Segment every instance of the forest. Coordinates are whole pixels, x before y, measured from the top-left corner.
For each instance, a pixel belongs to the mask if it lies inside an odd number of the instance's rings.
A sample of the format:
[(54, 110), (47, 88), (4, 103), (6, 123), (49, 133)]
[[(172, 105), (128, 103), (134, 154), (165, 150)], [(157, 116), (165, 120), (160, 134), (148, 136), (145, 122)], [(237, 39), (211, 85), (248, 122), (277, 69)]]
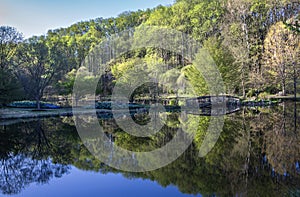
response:
[[(60, 179), (59, 185), (63, 184), (67, 175), (74, 173), (75, 177), (70, 186), (73, 191), (75, 179), (82, 183), (86, 180), (75, 173), (79, 171), (102, 175), (115, 173), (131, 180), (150, 181), (164, 188), (175, 186), (182, 194), (188, 194), (208, 196), (300, 196), (300, 145), (299, 141), (300, 57), (300, 0), (175, 0), (172, 5), (143, 10), (123, 12), (116, 17), (92, 19), (75, 23), (69, 27), (50, 30), (44, 35), (27, 38), (14, 27), (0, 25), (0, 187), (0, 192), (5, 195), (22, 194), (26, 189), (34, 191), (43, 186), (55, 185), (55, 179)], [(188, 44), (183, 41), (177, 46), (181, 50), (168, 51), (168, 46), (156, 47), (142, 47), (119, 54), (117, 50), (127, 45), (123, 38), (136, 38), (140, 43), (155, 42), (163, 45), (167, 43), (148, 35), (144, 31), (149, 27), (175, 30), (191, 37), (211, 56), (222, 79), (222, 94), (245, 101), (262, 101), (267, 103), (273, 99), (292, 98), (298, 102), (282, 102), (273, 106), (252, 106), (226, 105), (228, 109), (235, 108), (224, 116), (224, 124), (216, 142), (212, 140), (205, 144), (211, 122), (215, 117), (211, 107), (198, 110), (184, 109), (174, 98), (182, 97), (192, 100), (195, 96), (212, 97), (205, 75), (212, 71), (208, 69), (202, 73), (197, 69), (197, 63), (188, 58), (183, 49)], [(152, 171), (138, 172), (127, 172), (122, 169), (115, 168), (108, 162), (95, 157), (102, 154), (103, 147), (120, 147), (133, 152), (129, 161), (120, 156), (125, 166), (139, 167), (135, 152), (146, 152), (158, 149), (168, 144), (182, 127), (186, 134), (193, 136), (193, 141), (184, 153), (173, 162), (161, 168)], [(85, 115), (81, 121), (69, 107), (71, 101), (90, 99), (82, 96), (96, 82), (93, 104), (98, 109), (97, 114), (99, 125), (103, 128), (106, 139), (102, 145), (92, 130), (86, 132), (88, 138), (83, 139), (78, 130), (78, 125), (88, 128), (93, 118), (90, 113), (90, 106), (85, 106), (78, 111)], [(132, 121), (141, 126), (156, 122), (151, 113), (161, 119), (161, 131), (147, 137), (134, 135), (140, 131), (139, 127), (130, 127), (130, 131), (122, 128), (119, 120), (126, 122)], [(145, 84), (134, 89), (128, 103), (118, 103), (116, 114), (111, 101), (115, 91), (122, 92), (128, 84), (133, 85), (144, 80)], [(148, 110), (147, 103), (130, 103), (147, 99), (169, 99), (169, 103), (165, 105), (165, 113)], [(86, 63), (94, 60), (90, 57), (98, 50), (107, 51), (108, 59), (90, 65)], [(200, 157), (201, 148), (203, 144), (213, 148), (205, 157)], [(39, 110), (48, 103), (64, 108), (55, 110)], [(12, 109), (14, 103), (31, 105), (29, 109)], [(112, 189), (122, 191), (121, 184), (116, 185), (120, 179), (113, 179)], [(103, 185), (95, 181), (94, 185), (107, 187), (112, 183), (106, 178)], [(136, 187), (130, 188), (125, 181), (124, 188), (142, 190), (151, 194), (147, 189)], [(82, 92), (73, 91), (77, 80), (84, 83), (76, 89)], [(151, 164), (156, 162), (158, 158), (152, 157), (145, 161)], [(112, 149), (109, 155), (118, 155), (117, 149)], [(129, 115), (125, 114), (124, 109), (130, 108)], [(60, 192), (59, 188), (55, 186), (55, 191)], [(89, 187), (84, 189), (93, 190)]]
[[(48, 31), (47, 35), (37, 36), (26, 39), (15, 27), (0, 26), (0, 107), (13, 101), (29, 100), (36, 101), (38, 109), (41, 101), (47, 101), (51, 97), (71, 97), (76, 74), (82, 63), (91, 51), (102, 42), (125, 31), (132, 30), (144, 25), (168, 27), (189, 35), (198, 42), (207, 50), (214, 60), (224, 82), (226, 93), (244, 98), (254, 97), (264, 99), (271, 95), (277, 95), (281, 96), (290, 95), (297, 97), (300, 69), (300, 53), (299, 20), (300, 2), (296, 0), (177, 0), (171, 6), (159, 6), (152, 9), (124, 12), (116, 17), (93, 19), (76, 23), (67, 28), (62, 28)], [(106, 98), (112, 93), (116, 80), (120, 79), (124, 74), (136, 65), (142, 65), (146, 73), (158, 65), (151, 65), (151, 59), (155, 59), (169, 68), (161, 77), (170, 84), (158, 87), (161, 96), (177, 95), (180, 90), (172, 88), (173, 83), (181, 84), (183, 78), (189, 81), (198, 95), (207, 95), (208, 91), (203, 76), (195, 70), (193, 63), (186, 59), (180, 54), (157, 48), (142, 48), (122, 55), (111, 61), (105, 67), (105, 75), (100, 77), (101, 84), (96, 92), (101, 98)], [(152, 96), (155, 92), (153, 84), (146, 88), (141, 88), (135, 92), (135, 97), (148, 95)], [(86, 72), (90, 72), (92, 68), (87, 68)], [(82, 80), (93, 80), (88, 77)], [(108, 45), (107, 50), (112, 49)], [(129, 81), (135, 79), (130, 77)]]

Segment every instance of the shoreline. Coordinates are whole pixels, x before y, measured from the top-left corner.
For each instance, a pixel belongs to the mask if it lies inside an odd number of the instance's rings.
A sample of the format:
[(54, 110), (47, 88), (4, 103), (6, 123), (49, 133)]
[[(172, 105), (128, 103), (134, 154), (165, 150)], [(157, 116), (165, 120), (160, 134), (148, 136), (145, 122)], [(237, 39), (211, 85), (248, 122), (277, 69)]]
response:
[[(73, 116), (73, 109), (71, 108), (51, 109), (45, 109), (37, 111), (34, 111), (34, 109), (28, 108), (4, 108), (0, 109), (0, 121), (10, 120), (19, 119), (41, 118), (59, 117), (64, 116), (64, 117)], [(92, 114), (95, 110), (83, 108), (79, 108), (77, 112), (81, 114)], [(103, 113), (109, 113), (109, 110), (101, 109), (97, 109), (96, 112)]]
[[(66, 117), (73, 116), (73, 108), (69, 107), (68, 108), (52, 109), (43, 109), (38, 111), (33, 108), (15, 108), (8, 107), (4, 108), (0, 108), (0, 121), (20, 119), (40, 118), (61, 117)], [(240, 106), (250, 107), (255, 106), (260, 107), (269, 106), (283, 102), (287, 101), (288, 102), (300, 102), (300, 97), (297, 97), (295, 101), (294, 97), (288, 96), (282, 97), (284, 96), (276, 97), (272, 97), (273, 102), (269, 101), (253, 101), (247, 100), (241, 101)], [(75, 109), (75, 112), (81, 115), (94, 114), (96, 110), (97, 115), (103, 118), (112, 118), (113, 116), (112, 110), (108, 109), (99, 109), (80, 107)], [(123, 108), (118, 110), (120, 117), (124, 116), (128, 112), (128, 108)], [(131, 112), (136, 113), (142, 112), (137, 109), (139, 108), (135, 108), (129, 111)], [(169, 107), (171, 110), (176, 106), (170, 107)], [(273, 99), (277, 99), (275, 103)], [(113, 115), (116, 117), (116, 114)]]

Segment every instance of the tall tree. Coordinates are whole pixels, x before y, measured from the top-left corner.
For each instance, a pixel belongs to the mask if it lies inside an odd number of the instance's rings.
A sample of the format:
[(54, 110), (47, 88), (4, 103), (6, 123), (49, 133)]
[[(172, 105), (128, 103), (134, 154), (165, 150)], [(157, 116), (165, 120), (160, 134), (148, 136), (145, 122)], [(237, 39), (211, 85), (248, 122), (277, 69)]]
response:
[(7, 26), (1, 26), (0, 29), (0, 67), (4, 69), (4, 68), (8, 68), (10, 65), (13, 57), (16, 51), (16, 46), (17, 48), (18, 43), (22, 42), (23, 38), (22, 34), (15, 29), (15, 28)]
[(40, 109), (40, 102), (44, 94), (45, 89), (51, 82), (54, 76), (57, 74), (62, 62), (61, 60), (63, 59), (60, 55), (59, 50), (55, 49), (55, 46), (50, 47), (46, 42), (45, 37), (34, 37), (25, 41), (18, 49), (18, 70), (17, 75), (28, 97), (32, 99), (36, 100), (37, 105), (37, 109)]
[(0, 29), (0, 102), (6, 102), (14, 98), (17, 94), (17, 90), (19, 90), (19, 85), (17, 81), (12, 72), (12, 64), (13, 58), (15, 54), (17, 46), (21, 41), (22, 43), (23, 38), (22, 34), (18, 32), (15, 28), (6, 26), (1, 26)]
[(300, 48), (299, 35), (295, 34), (291, 31), (287, 29), (283, 22), (279, 22), (271, 27), (269, 32), (265, 41), (265, 51), (264, 55), (265, 63), (265, 67), (266, 73), (269, 78), (271, 83), (276, 83), (280, 81), (283, 96), (286, 95), (287, 85), (289, 80), (293, 80), (294, 86), (294, 93), (298, 92), (297, 91), (296, 85), (300, 70), (299, 66), (300, 52), (299, 54)]
[(243, 96), (246, 96), (247, 91), (252, 88), (259, 90), (263, 90), (264, 86), (263, 85), (264, 81), (262, 67), (264, 63), (262, 56), (264, 49), (264, 42), (270, 27), (277, 22), (286, 20), (299, 12), (300, 7), (298, 2), (293, 1), (277, 0), (228, 0), (226, 3), (226, 13), (224, 18), (224, 22), (222, 30), (222, 35), (224, 38), (224, 43), (231, 51), (236, 61), (235, 63), (239, 67), (241, 86)]
[(227, 13), (223, 33), (224, 39), (224, 43), (231, 51), (235, 59), (234, 65), (235, 63), (238, 69), (237, 69), (240, 74), (239, 80), (241, 81), (241, 91), (244, 98), (246, 95), (246, 87), (248, 77), (250, 61), (250, 54), (249, 25), (249, 18), (251, 15), (250, 9), (250, 5), (251, 5), (249, 0), (241, 0), (243, 1), (235, 0), (229, 0), (226, 5), (226, 9)]

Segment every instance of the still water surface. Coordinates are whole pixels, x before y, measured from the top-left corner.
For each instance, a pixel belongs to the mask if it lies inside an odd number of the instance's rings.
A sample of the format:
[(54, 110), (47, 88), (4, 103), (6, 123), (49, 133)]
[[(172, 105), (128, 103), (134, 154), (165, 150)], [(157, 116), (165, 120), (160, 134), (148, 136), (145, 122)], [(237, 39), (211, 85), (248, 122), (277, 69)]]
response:
[[(174, 162), (158, 170), (141, 173), (124, 172), (109, 167), (93, 157), (83, 144), (77, 133), (73, 120), (69, 117), (39, 119), (14, 122), (1, 122), (0, 133), (0, 196), (44, 196), (183, 196), (232, 196), (236, 195), (249, 196), (300, 196), (300, 131), (299, 127), (300, 111), (300, 105), (293, 103), (286, 103), (272, 108), (260, 108), (244, 109), (234, 114), (226, 115), (223, 130), (217, 143), (209, 154), (203, 158), (198, 157), (199, 149), (209, 123), (209, 117), (203, 116), (193, 119), (198, 126), (193, 144)], [(172, 139), (181, 123), (179, 113), (167, 113), (165, 121), (166, 126), (154, 136), (149, 138), (134, 137), (122, 131), (118, 127), (113, 119), (99, 119), (100, 124), (105, 128), (106, 134), (110, 137), (112, 142), (126, 149), (136, 151), (148, 151), (162, 146)], [(140, 124), (145, 123), (150, 119), (145, 114), (135, 118)]]

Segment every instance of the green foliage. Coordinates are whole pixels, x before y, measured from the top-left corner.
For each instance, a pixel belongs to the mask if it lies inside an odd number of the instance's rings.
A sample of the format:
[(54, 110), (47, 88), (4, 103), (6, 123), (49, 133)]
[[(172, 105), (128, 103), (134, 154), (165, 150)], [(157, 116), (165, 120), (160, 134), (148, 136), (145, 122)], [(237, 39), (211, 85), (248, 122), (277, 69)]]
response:
[(0, 67), (3, 69), (7, 69), (11, 67), (12, 61), (14, 56), (16, 52), (17, 45), (21, 42), (22, 42), (23, 38), (22, 34), (15, 29), (15, 28), (7, 26), (0, 26)]
[(1, 26), (0, 29), (0, 106), (2, 103), (6, 103), (10, 101), (15, 99), (22, 98), (22, 91), (20, 87), (19, 81), (16, 78), (14, 74), (13, 64), (14, 58), (16, 52), (17, 46), (23, 39), (23, 38), (22, 34), (18, 32), (15, 28), (6, 26)]
[(192, 92), (196, 95), (207, 95), (209, 92), (206, 81), (205, 80), (199, 70), (194, 67), (193, 65), (189, 65), (189, 66), (184, 67), (182, 71), (187, 80), (190, 84), (191, 85), (187, 88), (190, 88)]
[(239, 85), (239, 74), (237, 66), (234, 62), (235, 61), (233, 56), (228, 49), (223, 44), (222, 46), (222, 41), (220, 38), (214, 37), (210, 37), (204, 42), (203, 46), (208, 52), (212, 57), (220, 73), (226, 87), (226, 92), (231, 94), (235, 92), (235, 91)]
[[(83, 67), (81, 67), (77, 72), (73, 70), (66, 75), (65, 80), (66, 81), (61, 82), (62, 86), (65, 88), (67, 93), (72, 93), (73, 97), (75, 98), (76, 102), (80, 99), (91, 95), (92, 94), (99, 94), (99, 88), (96, 88), (96, 90), (92, 90), (91, 87), (97, 87), (99, 76), (92, 74), (94, 73), (89, 72), (87, 68)], [(96, 91), (94, 92), (91, 91)]]
[[(101, 76), (101, 84), (96, 93), (105, 96), (111, 94), (116, 79), (121, 79), (123, 84), (135, 82), (136, 72), (143, 70), (145, 74), (159, 72), (160, 76), (149, 76), (153, 79), (159, 77), (166, 85), (158, 87), (165, 93), (176, 94), (187, 92), (187, 79), (195, 88), (195, 94), (207, 94), (207, 89), (201, 74), (192, 69), (190, 60), (184, 59), (183, 54), (178, 54), (158, 48), (144, 48), (128, 52), (115, 59), (116, 52), (114, 48), (118, 50), (125, 44), (123, 40), (118, 40), (120, 33), (127, 29), (129, 38), (134, 35), (136, 39), (133, 44), (145, 43), (154, 37), (146, 37), (141, 30), (148, 25), (175, 29), (188, 34), (201, 43), (216, 63), (224, 82), (226, 93), (246, 96), (249, 89), (256, 89), (263, 91), (271, 87), (283, 86), (276, 79), (276, 75), (264, 67), (267, 60), (263, 58), (266, 46), (266, 39), (272, 26), (281, 20), (292, 33), (297, 34), (299, 17), (299, 3), (282, 0), (278, 1), (256, 0), (252, 1), (246, 0), (179, 0), (170, 6), (161, 6), (151, 9), (125, 12), (116, 17), (106, 18), (99, 18), (74, 24), (67, 28), (62, 28), (54, 30), (49, 30), (46, 36), (34, 37), (22, 42), (22, 35), (12, 27), (0, 27), (0, 50), (1, 82), (1, 94), (7, 93), (11, 99), (19, 94), (14, 91), (8, 92), (17, 88), (12, 88), (12, 81), (16, 81), (13, 75), (18, 72), (18, 80), (23, 86), (27, 97), (39, 99), (43, 96), (44, 89), (51, 86), (55, 88), (56, 94), (70, 94), (74, 83), (74, 72), (78, 70), (89, 53), (99, 44), (105, 40), (117, 39), (116, 44), (109, 43), (104, 49), (107, 53), (111, 61), (106, 65), (99, 65), (89, 64), (86, 69), (95, 75), (101, 68), (106, 71), (105, 76)], [(291, 88), (296, 83), (299, 76), (298, 68), (294, 67), (295, 73), (287, 73), (294, 78), (287, 81), (287, 87), (290, 92), (297, 91), (297, 87)], [(274, 83), (270, 83), (269, 77), (265, 77), (266, 73), (273, 75)], [(31, 80), (33, 70), (35, 70), (35, 80)], [(142, 87), (138, 92), (148, 91)], [(31, 86), (24, 85), (26, 81), (30, 82)], [(150, 63), (154, 58), (156, 63)], [(160, 39), (154, 42), (161, 43)], [(295, 55), (292, 59), (298, 59)], [(134, 66), (137, 70), (131, 70)], [(5, 74), (11, 76), (6, 78)], [(41, 65), (39, 70), (37, 65)]]
[(298, 13), (298, 16), (291, 19), (283, 23), (288, 27), (286, 28), (288, 28), (292, 31), (293, 31), (298, 34), (300, 34), (300, 26), (299, 22), (300, 16)]
[(295, 86), (293, 91), (297, 91), (296, 88), (297, 80), (300, 74), (299, 61), (300, 55), (300, 40), (299, 36), (295, 34), (290, 30), (286, 28), (283, 22), (279, 22), (272, 26), (269, 31), (266, 38), (265, 43), (265, 50), (263, 56), (265, 60), (265, 77), (268, 79), (267, 82), (268, 85), (280, 84), (284, 96), (288, 89), (288, 85), (289, 81), (293, 81)]
[(263, 92), (259, 94), (258, 97), (260, 99), (267, 99), (269, 95), (267, 92)]
[(257, 96), (257, 90), (255, 89), (250, 89), (247, 93), (247, 97), (250, 97)]
[(50, 84), (53, 78), (58, 72), (60, 65), (63, 63), (59, 51), (48, 45), (44, 37), (33, 37), (23, 43), (19, 45), (17, 53), (17, 62), (18, 66), (16, 69), (17, 75), (23, 87), (25, 92), (28, 97), (37, 101), (37, 108), (39, 108), (39, 102), (43, 96), (45, 88)]
[[(275, 93), (283, 88), (283, 78), (289, 91), (292, 83), (299, 81), (299, 38), (298, 34), (299, 2), (282, 0), (178, 0), (171, 6), (160, 6), (152, 10), (129, 12), (125, 12), (114, 18), (101, 18), (77, 23), (69, 27), (49, 31), (46, 36), (34, 37), (22, 42), (21, 35), (14, 28), (0, 27), (0, 103), (23, 99), (25, 93), (19, 92), (19, 85), (23, 86), (27, 96), (38, 101), (42, 98), (45, 87), (58, 85), (56, 93), (67, 95), (74, 93), (78, 100), (86, 94), (85, 90), (100, 77), (102, 85), (96, 90), (96, 94), (106, 95), (112, 91), (113, 85), (117, 81), (124, 90), (143, 78), (163, 81), (164, 85), (146, 84), (135, 91), (132, 97), (158, 94), (157, 90), (167, 94), (175, 94), (192, 92), (196, 95), (205, 95), (209, 93), (209, 88), (203, 76), (192, 63), (177, 54), (161, 49), (140, 49), (126, 53), (118, 59), (114, 59), (107, 65), (89, 65), (77, 74), (79, 68), (89, 53), (104, 40), (109, 39), (125, 30), (137, 28), (136, 34), (130, 31), (129, 36), (135, 35), (138, 42), (146, 42), (154, 37), (147, 37), (138, 31), (144, 25), (156, 25), (168, 28), (173, 28), (188, 34), (201, 43), (213, 59), (220, 72), (226, 87), (226, 93), (253, 97), (257, 91), (265, 91), (258, 96), (263, 99), (270, 93)], [(278, 109), (243, 111), (239, 114), (226, 117), (223, 131), (214, 149), (204, 158), (199, 158), (198, 153), (206, 133), (210, 118), (189, 116), (189, 121), (185, 122), (172, 112), (165, 120), (166, 126), (153, 137), (143, 139), (131, 136), (119, 130), (112, 120), (101, 120), (114, 139), (114, 143), (129, 150), (148, 151), (164, 145), (173, 138), (180, 123), (189, 124), (189, 134), (195, 133), (195, 140), (190, 149), (173, 163), (159, 170), (143, 173), (123, 173), (125, 177), (156, 180), (161, 186), (175, 185), (183, 192), (195, 194), (226, 196), (242, 195), (257, 196), (289, 195), (289, 186), (295, 187), (299, 181), (299, 174), (294, 164), (299, 161), (299, 141), (297, 137), (299, 118), (299, 109), (290, 110), (290, 106), (284, 105)], [(106, 172), (119, 172), (106, 166), (92, 156), (79, 139), (74, 126), (71, 120), (57, 121), (45, 121), (21, 125), (5, 126), (0, 128), (1, 142), (1, 159), (7, 160), (20, 152), (38, 159), (51, 158), (54, 163), (71, 164), (81, 169)], [(108, 79), (95, 75), (99, 69), (106, 69)], [(72, 92), (76, 76), (81, 85), (77, 88), (82, 92)], [(105, 47), (111, 57), (115, 55), (111, 45)], [(23, 102), (15, 105), (32, 106), (37, 102)], [(109, 108), (109, 104), (103, 103), (98, 107)], [(147, 122), (147, 116), (141, 116), (142, 123)], [(210, 69), (202, 71), (210, 74)], [(9, 166), (5, 169), (11, 169), (16, 166)], [(289, 174), (288, 180), (283, 174)], [(155, 40), (158, 44), (162, 40)], [(10, 186), (19, 186), (9, 183)]]
[(169, 93), (178, 93), (179, 89), (181, 89), (181, 87), (178, 80), (181, 74), (180, 69), (175, 68), (168, 70), (160, 75), (161, 79), (161, 80), (163, 83), (164, 88), (166, 88), (166, 92)]
[(1, 105), (2, 104), (7, 103), (13, 100), (17, 100), (25, 98), (24, 97), (24, 93), (20, 84), (18, 80), (10, 70), (0, 68), (0, 107)]
[[(134, 69), (134, 67), (137, 67), (144, 63), (143, 62), (141, 59), (137, 58), (133, 59), (130, 59), (130, 60), (119, 63), (116, 64), (111, 67), (111, 71), (113, 75), (116, 79), (118, 79), (125, 75), (130, 69)], [(129, 78), (128, 80), (130, 80)]]
[(58, 86), (57, 88), (61, 91), (58, 93), (65, 95), (71, 94), (72, 92), (76, 77), (77, 70), (75, 69), (73, 69), (65, 75), (62, 79), (58, 81)]

